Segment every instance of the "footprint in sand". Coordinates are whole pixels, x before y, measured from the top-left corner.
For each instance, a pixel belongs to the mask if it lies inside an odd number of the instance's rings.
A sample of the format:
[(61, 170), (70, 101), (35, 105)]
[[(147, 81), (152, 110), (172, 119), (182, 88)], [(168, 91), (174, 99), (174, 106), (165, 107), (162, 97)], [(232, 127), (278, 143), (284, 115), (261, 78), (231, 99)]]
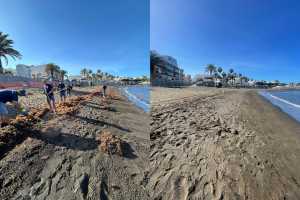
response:
[(173, 190), (174, 192), (171, 199), (174, 199), (183, 200), (187, 199), (188, 191), (187, 181), (185, 177), (181, 176), (177, 178), (173, 184)]

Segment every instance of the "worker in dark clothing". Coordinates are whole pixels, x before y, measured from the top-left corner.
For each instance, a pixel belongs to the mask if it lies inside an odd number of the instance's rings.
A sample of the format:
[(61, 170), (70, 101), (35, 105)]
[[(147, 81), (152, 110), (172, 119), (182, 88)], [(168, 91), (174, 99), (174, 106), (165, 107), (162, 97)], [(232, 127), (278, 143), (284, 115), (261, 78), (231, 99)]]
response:
[(22, 108), (18, 101), (18, 96), (26, 96), (26, 91), (24, 90), (16, 90), (2, 89), (4, 90), (0, 90), (0, 120), (1, 124), (7, 122), (8, 118), (8, 110), (6, 106), (6, 103), (10, 102), (16, 109), (19, 112), (23, 112)]
[(67, 87), (67, 96), (71, 96), (71, 92), (72, 88), (73, 88), (71, 83), (69, 83)]
[(54, 113), (56, 113), (55, 99), (54, 94), (54, 88), (52, 84), (50, 83), (52, 82), (45, 81), (44, 84), (44, 93), (46, 96), (48, 105), (49, 105), (50, 110)]
[(58, 88), (60, 96), (61, 102), (65, 102), (66, 98), (66, 87), (63, 81), (62, 81), (58, 84)]
[(102, 91), (103, 97), (106, 97), (106, 93), (107, 87), (106, 85), (103, 85)]

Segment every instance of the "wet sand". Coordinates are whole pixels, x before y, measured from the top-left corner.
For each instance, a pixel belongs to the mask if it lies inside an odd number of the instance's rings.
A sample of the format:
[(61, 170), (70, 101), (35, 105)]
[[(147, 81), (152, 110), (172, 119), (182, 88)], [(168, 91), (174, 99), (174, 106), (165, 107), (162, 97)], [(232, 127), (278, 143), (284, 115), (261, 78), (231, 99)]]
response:
[(153, 105), (151, 114), (150, 157), (150, 170), (149, 175), (150, 179), (147, 187), (154, 199), (251, 199), (255, 200), (266, 199), (300, 199), (300, 124), (262, 98), (254, 90), (240, 90), (200, 88), (171, 89), (166, 88), (153, 88), (151, 96)]
[[(59, 115), (55, 117), (48, 115), (30, 130), (18, 130), (26, 136), (20, 142), (7, 152), (0, 161), (0, 199), (79, 199), (150, 199), (145, 187), (148, 178), (145, 169), (149, 165), (148, 161), (149, 147), (149, 116), (124, 98), (118, 99), (109, 99), (108, 108), (104, 109), (100, 102), (101, 96), (95, 96), (89, 100), (80, 104), (77, 112), (70, 115)], [(124, 156), (106, 154), (99, 149), (99, 144), (96, 139), (103, 130), (108, 131), (122, 139), (126, 143)], [(35, 94), (29, 99), (22, 99), (23, 103), (30, 101), (32, 107), (39, 106), (45, 102), (44, 96)], [(77, 88), (73, 95), (82, 95), (89, 94), (93, 88)]]

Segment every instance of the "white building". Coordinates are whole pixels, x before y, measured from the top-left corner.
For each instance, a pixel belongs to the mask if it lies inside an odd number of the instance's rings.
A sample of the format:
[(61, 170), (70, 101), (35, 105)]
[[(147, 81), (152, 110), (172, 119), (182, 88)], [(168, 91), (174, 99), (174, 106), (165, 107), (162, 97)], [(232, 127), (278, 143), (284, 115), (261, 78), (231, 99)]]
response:
[(29, 78), (33, 77), (31, 75), (31, 67), (26, 65), (20, 64), (19, 63), (16, 67), (16, 75), (22, 77)]
[(33, 66), (32, 64), (31, 69), (31, 76), (35, 79), (43, 79), (48, 78), (48, 75), (45, 70), (46, 69), (46, 65), (41, 65)]
[(81, 75), (71, 75), (67, 78), (70, 80), (78, 80), (78, 81), (82, 79), (83, 79)]

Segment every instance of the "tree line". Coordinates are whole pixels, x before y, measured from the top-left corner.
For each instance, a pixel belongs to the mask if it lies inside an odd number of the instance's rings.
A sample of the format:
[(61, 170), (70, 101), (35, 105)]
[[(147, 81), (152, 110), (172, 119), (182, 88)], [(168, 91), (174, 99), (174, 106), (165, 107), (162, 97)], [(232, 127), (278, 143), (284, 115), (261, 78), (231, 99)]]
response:
[(89, 80), (113, 80), (114, 78), (118, 78), (118, 76), (115, 76), (106, 72), (103, 72), (99, 69), (97, 69), (95, 73), (90, 69), (84, 68), (80, 71), (80, 74), (85, 78)]
[(235, 72), (234, 69), (230, 68), (228, 72), (225, 72), (222, 67), (218, 67), (213, 64), (209, 64), (205, 67), (205, 71), (209, 73), (209, 75), (217, 80), (217, 79), (222, 81), (221, 82), (224, 84), (236, 85), (237, 84), (236, 81), (237, 77), (239, 79), (241, 86), (243, 82), (247, 82), (251, 79), (246, 76), (245, 76), (240, 73)]

